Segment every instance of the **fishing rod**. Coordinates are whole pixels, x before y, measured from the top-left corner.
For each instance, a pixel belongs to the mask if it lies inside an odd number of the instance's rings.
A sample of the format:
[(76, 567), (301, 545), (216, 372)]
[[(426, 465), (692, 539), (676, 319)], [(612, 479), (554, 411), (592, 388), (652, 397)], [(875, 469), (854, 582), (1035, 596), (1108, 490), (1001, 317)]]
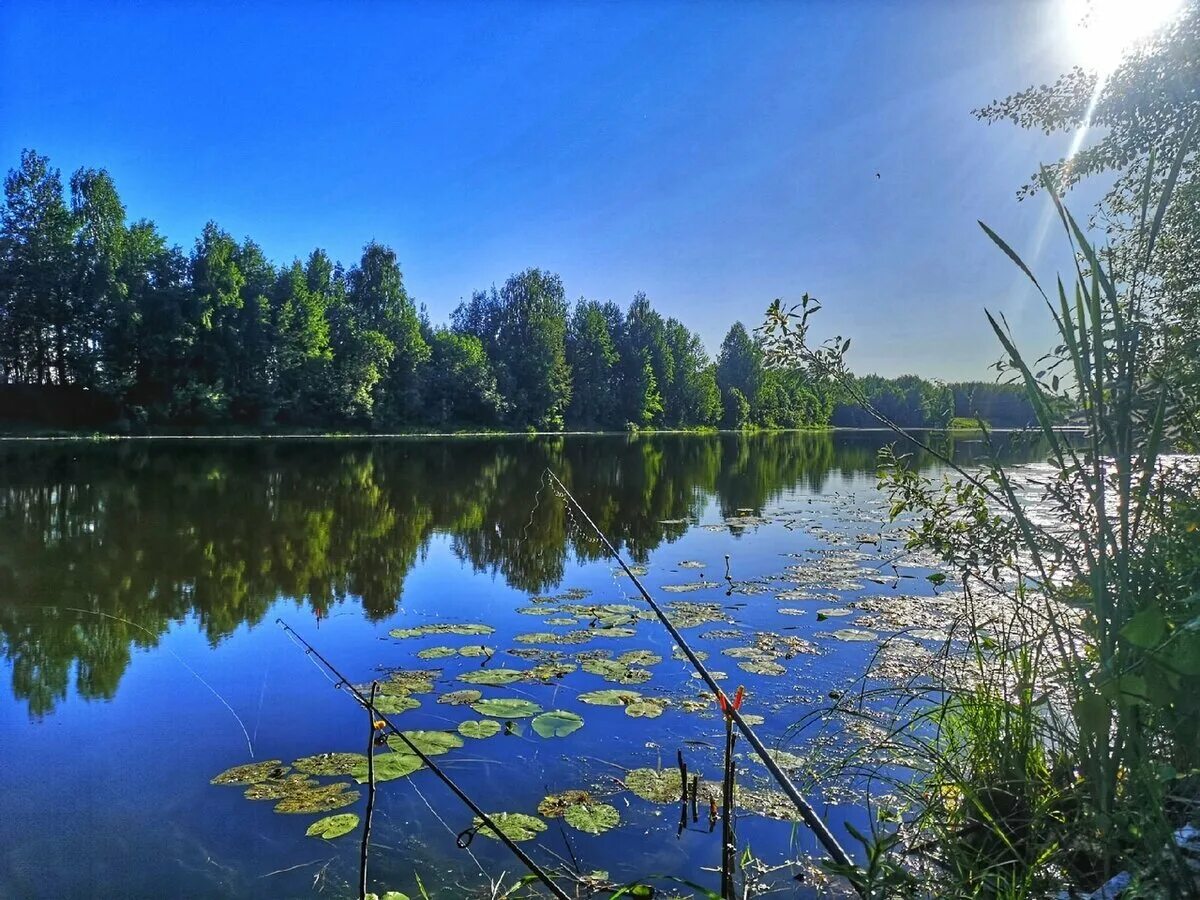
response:
[[(485, 812), (424, 752), (388, 719), (386, 715), (379, 712), (367, 697), (310, 644), (281, 618), (277, 618), (276, 623), (303, 646), (307, 654), (314, 658), (338, 679), (334, 687), (347, 687), (360, 705), (378, 719), (383, 721), (392, 732), (469, 808), (494, 835), (504, 843), (527, 869), (545, 885), (558, 900), (572, 900), (552, 879), (548, 874), (499, 828), (489, 815)], [(460, 836), (460, 847), (465, 847)]]
[[(799, 811), (804, 822), (813, 832), (835, 863), (844, 867), (851, 867), (853, 862), (812, 806), (808, 803), (774, 759), (760, 739), (746, 722), (679, 631), (666, 615), (616, 549), (554, 472), (547, 468), (546, 472), (599, 538), (609, 554), (633, 582), (643, 598), (672, 637), (676, 644), (712, 691), (722, 702), (723, 709), (733, 720), (768, 770)], [(862, 895), (862, 887), (852, 878), (853, 887)]]

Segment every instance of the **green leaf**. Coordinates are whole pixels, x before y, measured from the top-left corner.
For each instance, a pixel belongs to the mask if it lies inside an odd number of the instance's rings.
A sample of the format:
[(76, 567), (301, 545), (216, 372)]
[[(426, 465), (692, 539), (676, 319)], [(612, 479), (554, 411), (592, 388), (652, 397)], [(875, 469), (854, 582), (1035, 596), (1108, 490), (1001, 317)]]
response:
[(657, 803), (672, 803), (680, 800), (682, 786), (678, 771), (644, 768), (630, 770), (624, 779), (625, 786), (632, 792), (643, 799)]
[(530, 723), (534, 731), (543, 738), (558, 737), (565, 737), (583, 727), (585, 721), (578, 715), (571, 712), (559, 710), (554, 710), (540, 714)]
[(613, 806), (602, 803), (595, 803), (570, 805), (565, 811), (563, 817), (568, 824), (581, 831), (592, 834), (600, 834), (617, 826), (621, 820), (618, 810)]
[(501, 719), (510, 719), (530, 717), (536, 715), (542, 711), (538, 705), (530, 701), (517, 698), (486, 698), (470, 704), (470, 708), (481, 715)]
[[(403, 731), (400, 733), (421, 751), (428, 756), (440, 755), (463, 746), (463, 740), (457, 735), (451, 732), (434, 730)], [(394, 734), (388, 737), (388, 745), (399, 754), (411, 754), (411, 748), (398, 736)]]
[(481, 720), (468, 720), (459, 724), (457, 729), (459, 733), (465, 737), (476, 739), (486, 739), (499, 733), (501, 729), (500, 722), (489, 719)]
[(359, 823), (359, 815), (352, 813), (344, 813), (325, 817), (318, 820), (308, 827), (305, 834), (310, 837), (318, 837), (329, 840), (347, 834), (356, 829)]
[[(547, 829), (546, 824), (536, 816), (520, 813), (504, 813), (488, 813), (489, 817), (503, 835), (513, 841), (522, 841), (534, 839), (540, 833)], [(491, 828), (484, 824), (480, 818), (476, 817), (474, 823), (480, 835), (492, 839), (499, 840), (499, 836), (494, 833)]]
[(578, 698), (582, 702), (590, 705), (611, 706), (623, 706), (641, 699), (642, 695), (637, 691), (625, 689), (608, 689), (581, 693)]
[(504, 668), (484, 669), (459, 675), (458, 680), (468, 683), (495, 686), (505, 685), (522, 679), (528, 674), (524, 671)]
[(1133, 645), (1144, 649), (1157, 646), (1167, 634), (1167, 621), (1161, 610), (1155, 607), (1148, 607), (1134, 615), (1121, 630), (1121, 634)]

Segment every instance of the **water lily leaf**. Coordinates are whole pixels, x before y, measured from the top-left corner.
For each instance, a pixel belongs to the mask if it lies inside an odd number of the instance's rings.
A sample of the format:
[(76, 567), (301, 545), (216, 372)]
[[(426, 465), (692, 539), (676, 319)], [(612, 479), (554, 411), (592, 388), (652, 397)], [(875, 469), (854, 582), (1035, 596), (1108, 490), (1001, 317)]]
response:
[(877, 640), (878, 636), (875, 632), (863, 629), (845, 628), (821, 636), (826, 636), (834, 638), (838, 640), (849, 642), (867, 642)]
[(517, 698), (485, 698), (469, 705), (472, 709), (481, 715), (501, 719), (510, 719), (530, 717), (536, 715), (542, 711), (541, 707), (530, 701)]
[(683, 560), (677, 566), (682, 569), (701, 569), (705, 568), (705, 564), (703, 562), (692, 560)]
[(485, 657), (490, 657), (494, 655), (495, 649), (491, 647), (483, 645), (469, 645), (459, 648), (458, 652), (460, 656), (468, 658)]
[(679, 771), (644, 768), (639, 768), (630, 771), (625, 777), (624, 782), (627, 788), (636, 795), (646, 800), (657, 803), (671, 803), (679, 801), (681, 796), (681, 785)]
[(588, 803), (592, 800), (590, 793), (584, 790), (573, 789), (547, 795), (538, 805), (538, 813), (548, 818), (554, 818), (561, 817), (568, 807), (578, 804)]
[(586, 672), (598, 675), (609, 681), (621, 684), (637, 684), (647, 682), (653, 676), (648, 670), (634, 668), (614, 660), (602, 659), (588, 659), (582, 663), (582, 669)]
[(398, 714), (420, 706), (420, 702), (412, 697), (399, 694), (381, 694), (376, 697), (374, 704), (376, 711), (386, 715)]
[(392, 629), (389, 633), (392, 638), (402, 639), (433, 635), (479, 636), (492, 634), (495, 630), (492, 626), (476, 623), (432, 623), (413, 627)]
[(641, 699), (641, 695), (638, 691), (615, 689), (608, 689), (582, 693), (577, 697), (581, 702), (592, 705), (609, 706), (623, 706)]
[(616, 658), (616, 662), (628, 665), (648, 666), (658, 664), (663, 661), (663, 657), (649, 650), (641, 649), (624, 652)]
[(720, 585), (715, 582), (698, 581), (689, 583), (664, 585), (660, 588), (665, 592), (674, 593), (683, 593), (716, 588)]
[(329, 840), (350, 833), (357, 828), (360, 820), (358, 815), (353, 813), (344, 813), (325, 817), (318, 820), (308, 827), (305, 834), (310, 837), (318, 837)]
[(296, 760), (293, 764), (297, 772), (313, 776), (340, 776), (351, 775), (358, 766), (366, 767), (366, 756), (360, 753), (342, 752), (329, 752), (301, 758)]
[(578, 624), (578, 618), (571, 616), (552, 616), (544, 620), (545, 624), (553, 626), (569, 626)]
[[(458, 735), (448, 731), (428, 730), (418, 730), (416, 731), (402, 731), (403, 736), (420, 750), (428, 756), (440, 755), (446, 753), (450, 750), (462, 747), (464, 742)], [(399, 754), (407, 754), (412, 752), (406, 743), (395, 734), (388, 737), (388, 745)]]
[[(490, 818), (503, 835), (513, 841), (521, 841), (534, 839), (538, 833), (545, 831), (547, 827), (543, 821), (535, 816), (521, 813), (508, 813), (488, 813)], [(474, 823), (480, 835), (493, 839), (500, 840), (498, 836), (476, 816)]]
[[(793, 769), (801, 769), (805, 764), (805, 759), (799, 755), (787, 751), (776, 749), (768, 749), (767, 753), (779, 767), (786, 770)], [(761, 762), (755, 755), (754, 759), (761, 764)]]
[(460, 674), (458, 680), (473, 684), (479, 684), (493, 686), (505, 685), (525, 678), (528, 672), (521, 670), (502, 668), (482, 669), (477, 671)]
[(667, 700), (654, 698), (641, 698), (625, 705), (625, 714), (631, 717), (658, 718), (669, 704)]
[(421, 650), (416, 655), (422, 659), (435, 659), (456, 656), (458, 651), (453, 647), (441, 646), (436, 646)]
[(460, 723), (457, 728), (458, 732), (465, 737), (477, 739), (483, 739), (491, 737), (499, 733), (501, 729), (500, 722), (489, 719), (481, 720), (468, 720)]
[(577, 666), (573, 663), (563, 662), (545, 662), (533, 667), (525, 673), (525, 680), (537, 682), (551, 682), (562, 678), (576, 670)]
[[(383, 782), (405, 777), (424, 767), (424, 763), (417, 756), (407, 750), (378, 754), (374, 758), (374, 775), (376, 782)], [(363, 765), (350, 773), (358, 783), (367, 783), (369, 779), (367, 766), (365, 760)]]
[(369, 893), (365, 894), (365, 900), (410, 900), (409, 895), (396, 891), (386, 891), (381, 895), (374, 893)]
[(936, 629), (916, 628), (906, 632), (907, 636), (923, 640), (935, 642), (944, 644), (950, 640), (950, 636), (948, 632)]
[(584, 599), (592, 593), (590, 589), (574, 587), (565, 590), (562, 594), (558, 595), (558, 599), (570, 601), (575, 601)]
[(676, 628), (690, 628), (709, 623), (730, 621), (728, 617), (720, 605), (712, 603), (701, 603), (678, 601), (673, 601), (668, 606), (668, 617)]
[(212, 778), (210, 783), (217, 785), (249, 785), (273, 779), (280, 779), (289, 771), (289, 767), (282, 765), (281, 760), (276, 759), (240, 765), (229, 768)]
[(563, 817), (568, 824), (581, 831), (592, 834), (600, 834), (617, 826), (621, 820), (618, 810), (613, 806), (602, 803), (580, 803), (569, 806), (565, 811)]
[(558, 737), (565, 737), (583, 727), (585, 721), (578, 715), (569, 711), (553, 710), (536, 716), (532, 721), (531, 726), (536, 733), (543, 738)]
[[(678, 646), (672, 647), (672, 658), (681, 661), (688, 661), (686, 656)], [(696, 657), (696, 658), (702, 661), (708, 659), (709, 655), (707, 651), (699, 650), (692, 650)]]
[(249, 785), (244, 793), (245, 798), (249, 800), (264, 800), (277, 801), (292, 794), (306, 791), (320, 785), (315, 779), (296, 774), (279, 779), (273, 779)]
[[(441, 675), (441, 669), (423, 670), (394, 670), (389, 673), (387, 680), (379, 682), (379, 690), (380, 694), (405, 695), (412, 693), (427, 693), (434, 690), (433, 681)], [(370, 685), (359, 686), (360, 691), (365, 694), (370, 693)]]
[(747, 672), (767, 676), (778, 676), (786, 674), (786, 668), (778, 663), (771, 660), (756, 659), (754, 660), (746, 660), (738, 663), (739, 668)]
[(543, 632), (534, 632), (515, 635), (514, 640), (520, 643), (531, 644), (544, 644), (565, 643), (563, 636), (557, 633)]
[(285, 814), (298, 814), (327, 812), (353, 804), (360, 797), (359, 792), (348, 790), (349, 782), (336, 782), (331, 784), (315, 786), (306, 789), (290, 792), (279, 800), (274, 808), (275, 812)]
[(465, 689), (445, 693), (439, 697), (437, 702), (440, 704), (457, 705), (464, 705), (472, 703), (478, 700), (482, 697), (482, 692), (474, 689)]

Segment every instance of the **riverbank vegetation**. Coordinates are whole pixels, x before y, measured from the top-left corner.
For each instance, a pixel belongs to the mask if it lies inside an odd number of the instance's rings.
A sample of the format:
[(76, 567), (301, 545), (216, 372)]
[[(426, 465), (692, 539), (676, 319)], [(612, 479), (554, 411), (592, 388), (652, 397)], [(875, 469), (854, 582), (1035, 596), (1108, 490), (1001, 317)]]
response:
[[(395, 431), (684, 429), (697, 427), (774, 428), (861, 424), (852, 406), (792, 368), (764, 366), (761, 345), (740, 322), (731, 327), (713, 361), (696, 333), (675, 318), (663, 317), (641, 292), (628, 305), (584, 299), (570, 305), (564, 282), (554, 273), (531, 267), (473, 295), (455, 310), (448, 325), (437, 325), (408, 292), (395, 250), (372, 240), (348, 269), (319, 249), (281, 266), (271, 262), (251, 237), (239, 240), (210, 221), (188, 252), (173, 245), (146, 219), (129, 222), (114, 181), (105, 170), (79, 169), (69, 179), (69, 192), (47, 158), (28, 150), (7, 177), (0, 219), (0, 422), (28, 426), (125, 431)], [(913, 376), (891, 380), (870, 376), (863, 384), (902, 421), (913, 426), (944, 426), (951, 416), (982, 414), (999, 426), (1024, 426), (1033, 412), (1018, 394), (990, 384), (941, 386)]]
[[(884, 785), (874, 834), (862, 837), (871, 866), (849, 870), (876, 897), (1044, 897), (1075, 889), (1095, 897), (1193, 897), (1200, 888), (1200, 472), (1196, 457), (1178, 453), (1200, 443), (1196, 342), (1199, 129), (1196, 95), (1200, 18), (1193, 4), (1181, 20), (1101, 83), (1079, 72), (987, 107), (979, 115), (1050, 130), (1106, 125), (1108, 135), (1073, 159), (1043, 170), (1034, 186), (1052, 199), (1079, 267), (1054, 287), (1041, 283), (1016, 249), (984, 225), (985, 232), (1026, 275), (1054, 321), (1056, 345), (1037, 359), (1017, 345), (1003, 320), (988, 316), (1001, 350), (1000, 368), (1036, 407), (1039, 432), (1050, 450), (1045, 467), (1012, 468), (995, 456), (979, 468), (950, 464), (954, 474), (936, 483), (914, 470), (900, 446), (882, 455), (881, 486), (891, 497), (892, 517), (908, 523), (909, 549), (934, 552), (965, 593), (963, 616), (944, 652), (910, 682), (882, 686), (868, 674), (862, 691), (828, 709), (823, 725), (867, 735), (846, 759), (843, 769)], [(816, 303), (807, 298), (796, 310), (775, 307), (767, 326), (769, 357), (855, 390), (840, 338), (820, 345), (807, 338)], [(1100, 206), (1108, 247), (1093, 243), (1057, 195), (1083, 175), (1115, 170), (1117, 181)], [(908, 446), (921, 443), (873, 396), (858, 388), (864, 408), (890, 421)], [(1054, 405), (1071, 410), (1081, 433), (1068, 437), (1054, 428)]]

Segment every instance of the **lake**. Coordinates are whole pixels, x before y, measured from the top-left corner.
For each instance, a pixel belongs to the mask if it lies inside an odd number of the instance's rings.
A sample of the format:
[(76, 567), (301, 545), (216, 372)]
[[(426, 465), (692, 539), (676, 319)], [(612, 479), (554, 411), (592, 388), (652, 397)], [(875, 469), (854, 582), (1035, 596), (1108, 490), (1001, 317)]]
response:
[[(355, 897), (360, 831), (325, 841), (305, 831), (323, 815), (364, 812), (366, 790), (350, 776), (314, 776), (360, 794), (324, 811), (284, 814), (273, 799), (246, 799), (247, 785), (209, 783), (230, 766), (266, 761), (316, 772), (328, 752), (365, 753), (372, 727), (365, 713), (276, 622), (282, 619), (355, 683), (383, 682), (399, 729), (453, 734), (437, 761), (486, 811), (537, 815), (547, 828), (521, 846), (544, 866), (605, 873), (613, 883), (671, 874), (717, 889), (721, 828), (710, 834), (707, 807), (678, 835), (679, 806), (645, 799), (625, 784), (630, 769), (674, 767), (681, 748), (691, 771), (719, 781), (724, 723), (715, 705), (625, 576), (551, 488), (544, 472), (556, 473), (631, 563), (729, 691), (743, 684), (764, 742), (787, 751), (796, 778), (844, 841), (843, 822), (866, 823), (851, 786), (812, 783), (813, 744), (793, 726), (859, 678), (881, 639), (909, 629), (913, 648), (944, 638), (909, 597), (945, 603), (922, 560), (904, 557), (876, 484), (876, 455), (887, 434), (856, 432), (359, 440), (185, 440), (0, 443), (0, 693), (1, 897)], [(454, 837), (471, 826), (471, 814), (427, 769), (378, 784), (372, 836), (371, 884), (417, 896), (417, 877), (434, 897), (471, 897), (492, 878), (525, 874), (502, 843), (479, 834), (461, 851)], [(771, 866), (820, 850), (738, 744), (746, 807), (737, 822), (739, 843)], [(619, 814), (619, 825), (595, 835), (537, 810), (548, 794), (577, 789)], [(967, 464), (984, 451), (980, 440), (930, 437)], [(787, 866), (767, 878), (781, 897), (809, 892)], [(460, 722), (496, 720), (495, 735), (458, 737)], [(942, 469), (934, 456), (919, 453), (912, 461), (934, 479)], [(524, 714), (531, 706), (572, 715), (539, 721)], [(1012, 446), (1009, 458), (1034, 459), (1034, 449)]]

